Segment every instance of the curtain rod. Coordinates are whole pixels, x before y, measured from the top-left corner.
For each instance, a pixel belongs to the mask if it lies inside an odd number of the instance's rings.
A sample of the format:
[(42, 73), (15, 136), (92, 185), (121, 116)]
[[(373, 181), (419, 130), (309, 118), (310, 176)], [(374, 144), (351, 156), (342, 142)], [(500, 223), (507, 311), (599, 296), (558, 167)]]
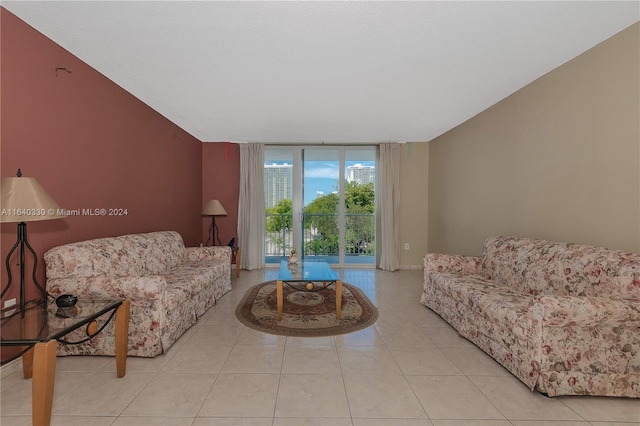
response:
[(371, 146), (378, 146), (382, 144), (405, 144), (409, 142), (405, 141), (380, 142), (362, 143), (341, 143), (333, 142), (329, 143), (325, 142), (315, 142), (295, 143), (273, 142), (244, 141), (209, 141), (204, 143), (225, 143), (242, 144), (255, 143), (272, 146), (342, 146), (356, 147), (360, 146), (364, 147)]
[(405, 140), (400, 142), (382, 142), (360, 143), (334, 143), (318, 142), (296, 143), (268, 142), (233, 142), (236, 143), (260, 143), (264, 145), (275, 146), (347, 146), (356, 147), (360, 146), (364, 147), (369, 146), (377, 146), (386, 143), (394, 144), (392, 143), (402, 144), (406, 144)]
[(290, 146), (313, 146), (317, 147), (328, 146), (345, 146), (356, 147), (360, 146), (364, 147), (371, 146), (377, 146), (382, 143), (369, 143), (365, 144), (361, 143), (359, 144), (337, 143), (264, 143), (264, 145), (273, 146), (281, 146), (285, 147)]

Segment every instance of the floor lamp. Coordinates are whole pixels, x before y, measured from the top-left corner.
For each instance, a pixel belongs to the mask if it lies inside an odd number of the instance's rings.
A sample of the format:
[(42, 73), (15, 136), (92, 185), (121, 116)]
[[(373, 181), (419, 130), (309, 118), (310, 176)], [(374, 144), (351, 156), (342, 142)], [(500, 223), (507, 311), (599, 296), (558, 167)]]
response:
[(6, 257), (6, 265), (8, 282), (0, 294), (0, 298), (4, 297), (12, 284), (12, 277), (10, 265), (11, 257), (17, 248), (18, 252), (20, 275), (20, 312), (24, 316), (26, 300), (26, 287), (25, 272), (26, 249), (33, 255), (33, 263), (32, 280), (42, 295), (43, 301), (46, 302), (47, 296), (46, 290), (38, 283), (36, 275), (38, 258), (36, 253), (29, 243), (27, 237), (27, 222), (59, 219), (66, 216), (57, 204), (33, 177), (23, 177), (19, 168), (16, 177), (2, 177), (0, 183), (0, 204), (1, 208), (0, 223), (17, 223), (17, 240)]
[(218, 228), (215, 222), (215, 216), (226, 216), (227, 214), (224, 208), (221, 204), (217, 199), (213, 199), (208, 201), (203, 210), (201, 214), (203, 216), (212, 216), (212, 223), (210, 227), (208, 238), (204, 246), (208, 245), (209, 240), (211, 240), (214, 246), (217, 240), (218, 245), (222, 245), (218, 234)]

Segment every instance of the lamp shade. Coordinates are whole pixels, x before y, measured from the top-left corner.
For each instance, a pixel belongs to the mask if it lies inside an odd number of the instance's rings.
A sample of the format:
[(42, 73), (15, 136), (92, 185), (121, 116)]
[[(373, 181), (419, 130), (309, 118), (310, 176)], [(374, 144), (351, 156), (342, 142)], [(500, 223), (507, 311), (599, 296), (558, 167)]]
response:
[(36, 221), (59, 219), (67, 216), (66, 214), (37, 181), (34, 177), (2, 177), (0, 181), (0, 222), (5, 223), (10, 223)]
[(206, 216), (226, 216), (227, 212), (221, 204), (217, 199), (213, 199), (208, 201), (203, 210), (201, 215)]

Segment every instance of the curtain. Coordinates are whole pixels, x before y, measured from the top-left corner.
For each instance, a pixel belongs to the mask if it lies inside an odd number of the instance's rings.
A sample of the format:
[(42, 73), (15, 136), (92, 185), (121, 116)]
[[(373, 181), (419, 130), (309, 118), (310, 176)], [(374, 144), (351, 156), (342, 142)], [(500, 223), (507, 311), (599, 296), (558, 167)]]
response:
[(399, 261), (397, 256), (399, 245), (399, 222), (400, 186), (399, 182), (400, 164), (400, 144), (394, 143), (385, 143), (380, 145), (380, 201), (379, 205), (380, 209), (381, 231), (381, 252), (380, 261), (378, 267), (383, 270), (394, 271), (399, 269)]
[(250, 270), (263, 268), (265, 264), (264, 259), (264, 241), (265, 227), (263, 174), (264, 170), (264, 148), (262, 144), (240, 144), (240, 185), (238, 211), (238, 243), (241, 250), (240, 265), (242, 269)]

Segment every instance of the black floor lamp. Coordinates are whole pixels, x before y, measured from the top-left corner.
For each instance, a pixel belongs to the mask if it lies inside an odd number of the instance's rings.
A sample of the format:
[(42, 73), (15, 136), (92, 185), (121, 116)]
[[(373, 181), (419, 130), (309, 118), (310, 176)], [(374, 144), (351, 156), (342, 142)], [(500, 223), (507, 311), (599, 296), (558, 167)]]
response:
[(33, 257), (33, 263), (32, 280), (42, 295), (43, 299), (46, 303), (47, 294), (45, 288), (38, 283), (36, 275), (38, 258), (36, 253), (29, 243), (27, 237), (27, 222), (59, 219), (66, 216), (57, 204), (33, 177), (23, 177), (19, 168), (16, 177), (2, 177), (0, 184), (0, 223), (18, 223), (17, 240), (6, 257), (6, 265), (8, 281), (0, 295), (1, 300), (12, 285), (11, 258), (15, 251), (18, 250), (18, 256), (20, 280), (20, 311), (24, 316), (26, 300), (26, 290), (25, 269), (26, 251), (30, 252)]
[(207, 202), (201, 214), (203, 216), (212, 216), (212, 223), (210, 226), (208, 238), (206, 242), (205, 241), (205, 246), (208, 245), (209, 240), (211, 240), (214, 246), (217, 240), (217, 245), (221, 245), (218, 233), (218, 228), (215, 222), (215, 216), (227, 216), (227, 213), (224, 208), (221, 204), (217, 199), (212, 199)]

